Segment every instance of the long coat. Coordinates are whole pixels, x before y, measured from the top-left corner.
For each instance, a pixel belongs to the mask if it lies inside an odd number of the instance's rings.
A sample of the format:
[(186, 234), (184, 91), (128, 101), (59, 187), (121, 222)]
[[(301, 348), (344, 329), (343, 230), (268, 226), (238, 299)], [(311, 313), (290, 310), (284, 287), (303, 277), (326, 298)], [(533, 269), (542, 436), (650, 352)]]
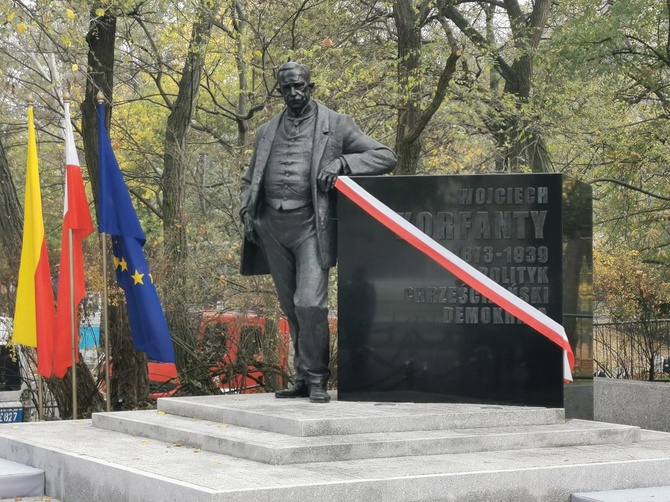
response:
[[(390, 172), (396, 166), (396, 157), (392, 150), (364, 134), (349, 116), (335, 112), (317, 102), (317, 107), (310, 177), (312, 201), (314, 208), (320, 263), (321, 267), (325, 269), (335, 265), (337, 256), (336, 207), (334, 190), (324, 192), (318, 188), (317, 177), (320, 170), (339, 157), (343, 158), (345, 165), (344, 170), (346, 175), (376, 175)], [(285, 109), (259, 128), (254, 152), (249, 167), (242, 178), (240, 215), (249, 214), (254, 221), (258, 216), (259, 208), (263, 198), (263, 179), (277, 129), (282, 123)], [(242, 251), (241, 274), (246, 275), (268, 273), (268, 268), (263, 255), (257, 247), (245, 239)]]

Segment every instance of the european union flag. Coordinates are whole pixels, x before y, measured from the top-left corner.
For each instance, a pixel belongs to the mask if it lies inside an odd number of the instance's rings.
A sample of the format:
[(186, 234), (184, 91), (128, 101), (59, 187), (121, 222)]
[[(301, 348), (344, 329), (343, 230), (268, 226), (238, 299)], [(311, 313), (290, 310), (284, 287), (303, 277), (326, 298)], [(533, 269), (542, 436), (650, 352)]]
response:
[(112, 235), (112, 243), (117, 280), (118, 284), (125, 292), (133, 344), (136, 349), (145, 352), (150, 359), (162, 362), (175, 362), (174, 350), (165, 318), (142, 247), (147, 241), (131, 201), (129, 193), (116, 159), (105, 126), (104, 104), (98, 104), (99, 158), (99, 231)]

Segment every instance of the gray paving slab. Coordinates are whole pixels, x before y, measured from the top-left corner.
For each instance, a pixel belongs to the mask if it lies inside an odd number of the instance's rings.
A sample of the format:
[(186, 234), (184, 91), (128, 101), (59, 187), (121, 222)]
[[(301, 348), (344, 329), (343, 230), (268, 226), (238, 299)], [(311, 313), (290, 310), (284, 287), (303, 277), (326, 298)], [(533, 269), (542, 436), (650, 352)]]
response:
[(532, 449), (422, 456), (281, 465), (270, 465), (94, 427), (90, 420), (55, 422), (18, 424), (10, 427), (0, 426), (0, 456), (45, 470), (47, 494), (65, 502), (88, 502), (92, 500), (142, 502), (223, 502), (267, 502), (304, 500), (349, 501), (367, 500), (389, 502), (421, 501), (480, 502), (484, 501), (511, 502), (569, 502), (571, 493), (665, 485), (670, 483), (670, 434), (641, 430), (640, 441), (635, 443), (536, 448)]
[(306, 399), (277, 399), (271, 394), (187, 397), (181, 398), (163, 398), (158, 400), (158, 410), (170, 414), (206, 420), (295, 436), (312, 436), (382, 432), (396, 432), (416, 430), (442, 430), (446, 429), (563, 423), (565, 410), (561, 409), (446, 403), (397, 403), (347, 402), (337, 401), (335, 392), (330, 404), (312, 404)]
[(175, 416), (152, 410), (136, 412), (95, 413), (92, 421), (94, 426), (127, 434), (165, 441), (265, 463), (284, 464), (405, 456), (429, 455), (534, 448), (539, 447), (632, 442), (640, 439), (640, 429), (635, 427), (575, 420), (560, 424), (491, 427), (468, 429), (390, 432), (342, 435), (297, 437), (204, 420)]

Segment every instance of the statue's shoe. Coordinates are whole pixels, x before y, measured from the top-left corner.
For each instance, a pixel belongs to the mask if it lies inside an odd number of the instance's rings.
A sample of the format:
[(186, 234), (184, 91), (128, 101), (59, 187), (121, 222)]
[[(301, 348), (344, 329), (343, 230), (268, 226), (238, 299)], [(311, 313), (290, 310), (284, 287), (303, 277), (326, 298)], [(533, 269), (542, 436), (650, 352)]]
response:
[(305, 398), (310, 396), (309, 389), (307, 385), (304, 381), (297, 381), (295, 385), (286, 389), (277, 391), (275, 393), (275, 398)]
[(309, 389), (309, 397), (311, 403), (328, 403), (331, 399), (330, 395), (326, 392), (325, 387), (319, 386), (314, 386)]

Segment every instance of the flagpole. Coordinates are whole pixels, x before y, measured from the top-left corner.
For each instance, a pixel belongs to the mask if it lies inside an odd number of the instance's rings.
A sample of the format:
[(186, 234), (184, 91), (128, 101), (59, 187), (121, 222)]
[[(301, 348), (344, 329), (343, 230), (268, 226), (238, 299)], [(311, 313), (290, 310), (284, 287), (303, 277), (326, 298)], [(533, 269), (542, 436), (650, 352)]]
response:
[(106, 241), (106, 233), (100, 233), (101, 240), (102, 254), (103, 280), (103, 286), (102, 290), (103, 294), (103, 318), (104, 340), (105, 362), (106, 403), (106, 410), (107, 412), (111, 411), (111, 395), (110, 372), (109, 324), (108, 319), (108, 281), (107, 264)]
[(74, 267), (73, 244), (73, 230), (69, 229), (68, 233), (69, 247), (69, 258), (70, 268), (69, 272), (70, 278), (70, 303), (71, 325), (72, 359), (72, 399), (73, 419), (78, 419), (78, 410), (77, 405), (78, 401), (77, 396), (77, 386), (76, 371), (77, 367), (76, 360), (77, 349), (76, 338), (75, 298), (74, 289)]
[(38, 421), (42, 421), (44, 419), (43, 394), (43, 383), (41, 373), (40, 375), (38, 371), (38, 381), (37, 379), (38, 387)]
[[(76, 331), (77, 321), (76, 323), (74, 280), (74, 265), (73, 234), (72, 228), (68, 229), (69, 254), (69, 279), (70, 319), (72, 358), (72, 401), (73, 419), (78, 419), (78, 413), (77, 382), (76, 373), (76, 368), (77, 342)], [(65, 104), (69, 105), (70, 96), (69, 93), (65, 93), (64, 98)]]
[[(106, 397), (106, 411), (111, 412), (111, 394), (110, 371), (109, 325), (108, 318), (108, 280), (107, 261), (106, 238), (106, 233), (100, 232), (102, 252), (103, 282), (103, 325), (104, 333), (105, 367)], [(97, 100), (99, 104), (104, 104), (104, 95), (100, 90), (97, 94)]]

